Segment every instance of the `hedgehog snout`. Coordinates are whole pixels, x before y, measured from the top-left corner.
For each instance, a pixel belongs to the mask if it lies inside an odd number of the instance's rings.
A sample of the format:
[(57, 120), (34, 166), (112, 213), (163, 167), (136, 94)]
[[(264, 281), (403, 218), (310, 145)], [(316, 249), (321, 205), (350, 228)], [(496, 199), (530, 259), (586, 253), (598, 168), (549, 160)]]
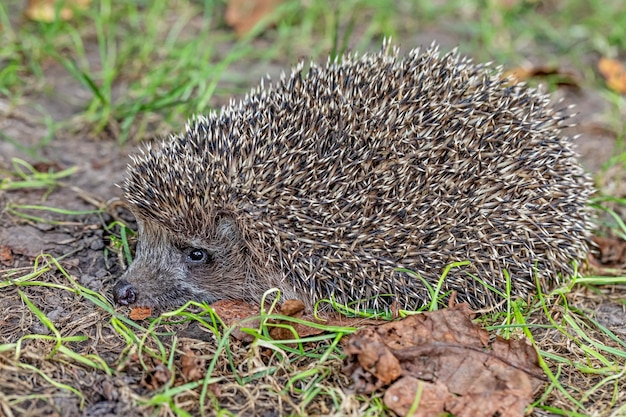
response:
[(119, 280), (113, 289), (113, 294), (115, 302), (121, 305), (127, 306), (135, 303), (137, 299), (137, 291), (135, 287), (126, 280)]

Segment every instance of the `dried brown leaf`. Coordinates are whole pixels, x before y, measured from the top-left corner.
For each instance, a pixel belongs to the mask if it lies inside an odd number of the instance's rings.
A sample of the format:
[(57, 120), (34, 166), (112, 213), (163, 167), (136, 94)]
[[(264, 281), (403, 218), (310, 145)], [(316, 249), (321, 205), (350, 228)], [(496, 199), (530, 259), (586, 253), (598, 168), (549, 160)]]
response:
[(280, 309), (280, 313), (284, 315), (294, 317), (301, 313), (305, 311), (305, 304), (300, 300), (291, 299), (293, 300), (287, 300), (281, 305)]
[(605, 79), (608, 87), (617, 92), (622, 94), (626, 94), (626, 66), (621, 62), (615, 59), (601, 58), (598, 63), (598, 69)]
[(11, 249), (7, 246), (3, 245), (0, 245), (0, 264), (1, 264), (8, 267), (12, 265), (12, 261), (13, 261)]
[(89, 7), (91, 0), (29, 0), (26, 8), (24, 14), (27, 18), (34, 21), (49, 22), (54, 22), (57, 18), (56, 14), (58, 8), (58, 18), (65, 21), (73, 19), (75, 9), (83, 10)]
[(556, 77), (557, 85), (566, 86), (580, 87), (581, 82), (579, 76), (573, 72), (556, 67), (534, 66), (521, 66), (509, 70), (504, 73), (505, 77), (510, 76), (519, 82), (527, 81), (527, 80), (535, 78)]
[(56, 162), (40, 161), (41, 162), (37, 162), (33, 163), (33, 167), (36, 171), (44, 173), (47, 172), (57, 172), (63, 170), (64, 168), (60, 163)]
[(171, 377), (171, 371), (164, 365), (158, 362), (145, 376), (141, 383), (142, 386), (151, 390), (157, 390), (167, 382), (168, 382)]
[[(240, 330), (238, 323), (247, 318), (251, 317), (258, 316), (260, 312), (260, 306), (248, 303), (242, 300), (220, 300), (210, 305), (222, 320), (226, 326), (236, 326), (231, 334), (235, 339), (246, 342), (251, 342), (255, 339), (251, 335)], [(256, 323), (248, 322), (244, 327), (254, 327)]]
[(518, 6), (524, 0), (497, 0), (496, 3), (498, 5), (505, 10), (509, 10), (514, 8)]
[[(288, 316), (301, 318), (310, 322), (323, 324), (329, 326), (361, 326), (369, 324), (376, 324), (380, 323), (379, 321), (347, 318), (338, 314), (328, 313), (322, 314), (317, 318), (309, 314), (303, 314), (304, 304), (299, 300), (286, 300), (280, 308), (280, 313)], [(214, 309), (216, 313), (223, 321), (228, 326), (236, 325), (244, 319), (259, 315), (259, 306), (240, 300), (221, 300), (211, 305)], [(325, 330), (303, 324), (286, 321), (283, 323), (294, 329), (298, 337), (305, 337), (320, 334)], [(276, 340), (283, 340), (292, 339), (296, 336), (290, 329), (282, 327), (275, 327), (270, 330), (270, 336)], [(253, 340), (253, 337), (237, 328), (231, 333), (235, 339), (249, 342)], [(247, 322), (246, 327), (253, 327), (256, 325), (252, 322)]]
[(197, 356), (188, 346), (184, 346), (182, 350), (183, 350), (183, 354), (181, 358), (181, 362), (182, 374), (184, 378), (187, 382), (199, 380), (203, 378), (206, 365), (206, 361), (202, 358)]
[(402, 320), (362, 330), (351, 337), (346, 352), (350, 355), (347, 370), (351, 371), (357, 391), (367, 393), (393, 383), (385, 396), (386, 404), (400, 415), (407, 415), (421, 381), (422, 395), (416, 415), (435, 415), (439, 413), (450, 413), (456, 416), (522, 416), (525, 408), (531, 400), (534, 389), (542, 383), (542, 372), (535, 349), (524, 340), (507, 341), (497, 336), (492, 342), (488, 333), (471, 322), (472, 313), (467, 304), (459, 304), (452, 308), (408, 317)]
[(220, 300), (210, 305), (219, 317), (223, 320), (226, 325), (231, 325), (240, 321), (243, 319), (259, 315), (260, 310), (258, 305), (251, 304), (241, 300)]
[(445, 385), (441, 383), (429, 383), (410, 376), (406, 376), (400, 379), (386, 390), (383, 398), (386, 405), (398, 415), (406, 416), (411, 408), (416, 397), (416, 394), (421, 386), (421, 391), (416, 411), (413, 415), (415, 417), (426, 417), (439, 415), (444, 407), (444, 400), (449, 397), (450, 393)]
[(151, 316), (153, 310), (149, 307), (135, 307), (133, 308), (132, 308), (129, 314), (129, 318), (132, 320), (137, 321), (146, 319), (146, 318)]
[(228, 0), (225, 16), (225, 20), (228, 25), (233, 27), (238, 36), (242, 36), (248, 33), (251, 29), (265, 17), (274, 11), (284, 0)]
[(626, 267), (626, 241), (619, 238), (594, 236), (591, 238), (595, 245), (595, 249), (589, 256), (591, 264), (597, 269), (603, 270), (608, 268), (617, 269), (622, 269)]
[(379, 333), (375, 327), (362, 330), (358, 333), (359, 337), (350, 338), (350, 342), (345, 352), (352, 355), (357, 355), (357, 360), (361, 366), (375, 376), (375, 389), (387, 385), (397, 379), (402, 373), (402, 369), (399, 361), (383, 340), (383, 336)]

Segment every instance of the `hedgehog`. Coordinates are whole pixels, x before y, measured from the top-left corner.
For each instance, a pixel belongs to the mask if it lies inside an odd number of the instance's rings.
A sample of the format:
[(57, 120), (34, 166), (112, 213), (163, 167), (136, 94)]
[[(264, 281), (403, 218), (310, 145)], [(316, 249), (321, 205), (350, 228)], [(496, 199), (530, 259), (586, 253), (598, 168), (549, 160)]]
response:
[(404, 56), (387, 42), (379, 53), (349, 54), (321, 65), (301, 63), (277, 81), (263, 82), (238, 102), (233, 100), (218, 112), (191, 118), (183, 133), (173, 135), (156, 146), (146, 145), (132, 159), (121, 188), (138, 225), (137, 256), (112, 290), (118, 304), (165, 308), (178, 306), (192, 300), (209, 303), (230, 298), (258, 303), (270, 289), (278, 289), (281, 299), (301, 299), (308, 309), (323, 299), (359, 310), (419, 309), (431, 302), (432, 288), (439, 288), (440, 303), (450, 296), (475, 308), (499, 308), (507, 296), (529, 297), (540, 287), (549, 288), (572, 276), (586, 256), (591, 226), (588, 199), (593, 190), (590, 177), (579, 163), (565, 127), (571, 125), (569, 108), (561, 108), (543, 91), (514, 81), (489, 64), (478, 64), (454, 51), (442, 54), (435, 44), (425, 50), (415, 49)]

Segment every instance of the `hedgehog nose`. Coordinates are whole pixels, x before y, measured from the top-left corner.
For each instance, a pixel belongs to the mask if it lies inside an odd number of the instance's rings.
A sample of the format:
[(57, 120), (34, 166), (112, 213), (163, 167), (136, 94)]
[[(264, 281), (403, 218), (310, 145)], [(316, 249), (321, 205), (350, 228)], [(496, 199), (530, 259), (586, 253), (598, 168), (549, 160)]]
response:
[(117, 303), (126, 306), (135, 303), (137, 296), (137, 290), (128, 282), (124, 280), (121, 280), (114, 286), (113, 291), (114, 299)]

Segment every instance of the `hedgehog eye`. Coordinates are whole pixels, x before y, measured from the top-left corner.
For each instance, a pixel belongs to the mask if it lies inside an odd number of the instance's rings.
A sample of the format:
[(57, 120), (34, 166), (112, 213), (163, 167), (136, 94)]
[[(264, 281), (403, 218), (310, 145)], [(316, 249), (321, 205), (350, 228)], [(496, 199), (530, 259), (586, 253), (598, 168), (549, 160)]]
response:
[(198, 248), (190, 248), (187, 253), (187, 262), (197, 264), (205, 263), (209, 263), (212, 259), (212, 257), (206, 250)]

